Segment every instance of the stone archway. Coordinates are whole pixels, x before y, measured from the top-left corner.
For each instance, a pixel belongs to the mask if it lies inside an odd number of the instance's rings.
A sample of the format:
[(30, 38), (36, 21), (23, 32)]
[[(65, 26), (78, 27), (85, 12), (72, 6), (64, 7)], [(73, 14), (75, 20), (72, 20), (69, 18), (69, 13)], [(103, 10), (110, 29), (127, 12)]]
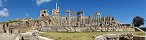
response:
[(51, 20), (49, 20), (49, 24), (51, 24)]
[(13, 28), (9, 28), (9, 33), (12, 34), (13, 32)]

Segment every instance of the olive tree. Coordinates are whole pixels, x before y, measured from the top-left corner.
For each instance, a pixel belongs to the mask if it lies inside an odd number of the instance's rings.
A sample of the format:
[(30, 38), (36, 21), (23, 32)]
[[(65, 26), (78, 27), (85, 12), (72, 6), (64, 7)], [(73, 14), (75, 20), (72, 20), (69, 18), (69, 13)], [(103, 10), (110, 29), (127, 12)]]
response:
[[(134, 22), (132, 24), (136, 27), (141, 27), (139, 26), (144, 25), (144, 18), (143, 18), (139, 16), (136, 16), (134, 17), (132, 22)], [(136, 28), (135, 31), (138, 31)]]

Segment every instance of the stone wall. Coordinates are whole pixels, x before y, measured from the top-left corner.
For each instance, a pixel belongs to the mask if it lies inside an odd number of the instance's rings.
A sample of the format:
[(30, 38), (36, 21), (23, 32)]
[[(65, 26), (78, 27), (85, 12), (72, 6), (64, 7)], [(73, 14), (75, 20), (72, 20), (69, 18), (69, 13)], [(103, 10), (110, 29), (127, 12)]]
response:
[(65, 27), (66, 26), (42, 26), (44, 27), (39, 27), (39, 29), (38, 30), (46, 32), (89, 32), (96, 31), (95, 27), (91, 26), (90, 28), (90, 26), (86, 27), (82, 27), (72, 26), (74, 27), (69, 26)]

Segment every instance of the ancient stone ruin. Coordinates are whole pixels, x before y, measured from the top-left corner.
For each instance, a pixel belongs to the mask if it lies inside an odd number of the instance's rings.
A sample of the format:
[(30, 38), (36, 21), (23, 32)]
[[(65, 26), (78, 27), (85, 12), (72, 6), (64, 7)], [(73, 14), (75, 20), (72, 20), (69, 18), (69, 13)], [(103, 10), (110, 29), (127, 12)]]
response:
[[(0, 40), (3, 39), (4, 40), (45, 40), (46, 38), (39, 36), (38, 33), (39, 32), (96, 32), (94, 31), (108, 32), (123, 31), (134, 31), (133, 25), (131, 24), (124, 24), (118, 21), (114, 17), (110, 15), (111, 16), (101, 16), (102, 13), (100, 12), (96, 12), (94, 13), (90, 16), (84, 16), (84, 12), (83, 10), (79, 11), (75, 11), (75, 12), (70, 10), (66, 10), (65, 14), (64, 15), (66, 16), (62, 16), (60, 15), (60, 11), (57, 1), (56, 4), (56, 9), (54, 9), (52, 10), (52, 14), (51, 16), (48, 10), (42, 10), (40, 11), (40, 15), (39, 17), (35, 19), (31, 18), (18, 18), (15, 20), (10, 20), (6, 22), (1, 22), (0, 25), (0, 33), (2, 37), (0, 37)], [(132, 35), (129, 36), (133, 37), (131, 38), (127, 39), (125, 39), (121, 37), (123, 35), (113, 36), (111, 35), (109, 36), (104, 37), (102, 36), (101, 35), (102, 39), (99, 37), (95, 38), (95, 40), (98, 40), (98, 38), (102, 40), (110, 39), (110, 40), (114, 39), (115, 40), (121, 39), (119, 38), (126, 40), (131, 40), (142, 39), (138, 37), (134, 37), (137, 39), (135, 39), (133, 38), (134, 36)], [(29, 32), (32, 30), (37, 30), (38, 32), (33, 32)], [(7, 38), (5, 39), (2, 38)], [(127, 34), (126, 35), (127, 37)], [(113, 37), (110, 37), (111, 36)]]
[(98, 36), (93, 40), (146, 40), (146, 36), (136, 36), (132, 34), (126, 33), (127, 34), (123, 33), (124, 34), (117, 33), (119, 34), (107, 34)]

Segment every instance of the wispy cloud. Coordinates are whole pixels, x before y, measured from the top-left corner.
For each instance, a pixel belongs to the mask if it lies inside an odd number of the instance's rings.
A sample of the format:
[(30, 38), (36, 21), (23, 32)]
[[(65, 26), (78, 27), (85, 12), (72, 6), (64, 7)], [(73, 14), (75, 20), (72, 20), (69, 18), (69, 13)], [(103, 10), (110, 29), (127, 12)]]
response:
[(0, 7), (4, 6), (5, 4), (6, 6), (7, 1), (8, 0), (0, 0)]
[[(39, 6), (44, 3), (51, 2), (51, 0), (36, 0), (36, 4)], [(32, 0), (32, 1), (33, 1), (34, 0)]]
[(0, 10), (0, 17), (8, 17), (9, 16), (9, 12), (7, 8), (2, 8), (4, 9)]
[(3, 1), (1, 0), (0, 1), (0, 6), (2, 6)]
[(31, 0), (33, 1), (35, 0)]
[(29, 16), (29, 14), (27, 13), (24, 14), (27, 16)]

